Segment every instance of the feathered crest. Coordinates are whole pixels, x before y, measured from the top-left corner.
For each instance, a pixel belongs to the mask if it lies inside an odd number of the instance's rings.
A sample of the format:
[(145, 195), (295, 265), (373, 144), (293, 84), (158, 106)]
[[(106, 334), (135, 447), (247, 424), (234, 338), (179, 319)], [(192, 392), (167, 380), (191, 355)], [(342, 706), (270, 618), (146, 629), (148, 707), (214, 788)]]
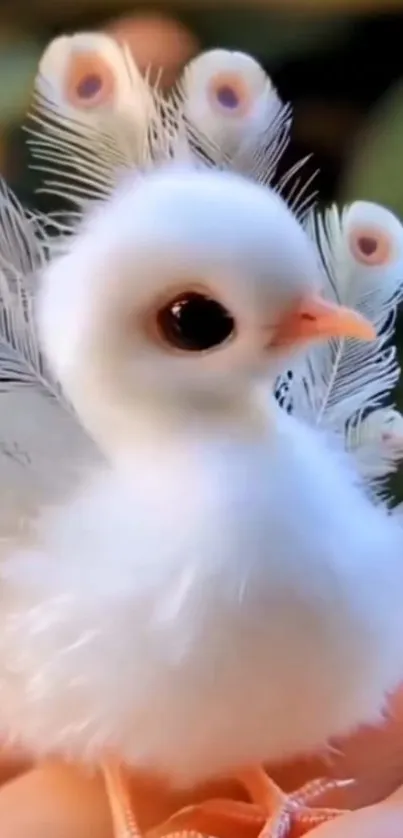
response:
[[(141, 77), (129, 50), (106, 34), (86, 33), (54, 39), (44, 52), (37, 75), (30, 144), (36, 167), (44, 173), (44, 188), (85, 208), (87, 202), (108, 195), (118, 180), (122, 170), (135, 167), (141, 169), (158, 160), (191, 158), (195, 165), (229, 167), (264, 183), (272, 183), (279, 161), (288, 143), (292, 109), (282, 103), (268, 76), (257, 62), (249, 56), (225, 50), (214, 50), (202, 54), (188, 65), (176, 89), (165, 99)], [(301, 185), (299, 172), (306, 161), (302, 160), (276, 186), (280, 191), (287, 187), (295, 211), (306, 212), (313, 199), (310, 180)]]
[(307, 226), (316, 246), (323, 272), (325, 292), (328, 297), (357, 310), (373, 322), (377, 332), (377, 340), (371, 343), (363, 343), (351, 340), (333, 340), (312, 349), (292, 376), (278, 382), (284, 406), (309, 422), (345, 436), (347, 447), (355, 453), (361, 470), (369, 480), (383, 477), (395, 468), (402, 453), (400, 415), (395, 411), (383, 409), (397, 382), (400, 373), (395, 348), (392, 344), (396, 315), (403, 288), (403, 226), (393, 214), (381, 206), (359, 201), (344, 209), (341, 215), (334, 206), (321, 217), (315, 213), (311, 214)]

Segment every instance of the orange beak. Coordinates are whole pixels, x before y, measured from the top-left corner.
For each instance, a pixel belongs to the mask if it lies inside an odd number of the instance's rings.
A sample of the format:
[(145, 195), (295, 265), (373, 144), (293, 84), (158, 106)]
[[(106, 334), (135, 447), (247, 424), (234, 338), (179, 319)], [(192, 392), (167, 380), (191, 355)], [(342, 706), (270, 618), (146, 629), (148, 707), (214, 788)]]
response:
[(295, 346), (317, 340), (325, 340), (331, 338), (351, 338), (366, 341), (370, 341), (376, 338), (376, 332), (373, 325), (360, 314), (349, 308), (325, 300), (318, 296), (311, 295), (302, 299), (296, 307), (286, 313), (278, 325), (273, 338), (270, 342), (270, 348), (275, 347)]

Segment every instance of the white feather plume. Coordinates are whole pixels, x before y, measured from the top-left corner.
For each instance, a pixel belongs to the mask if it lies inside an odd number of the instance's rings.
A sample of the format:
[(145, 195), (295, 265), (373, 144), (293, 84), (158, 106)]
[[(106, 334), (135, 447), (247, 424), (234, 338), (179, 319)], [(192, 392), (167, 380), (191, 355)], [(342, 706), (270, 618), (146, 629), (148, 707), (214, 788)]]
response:
[(344, 209), (340, 216), (335, 206), (327, 211), (322, 219), (313, 214), (309, 221), (309, 231), (314, 238), (323, 267), (324, 289), (328, 297), (359, 311), (371, 320), (376, 327), (378, 338), (372, 343), (360, 343), (349, 340), (334, 340), (314, 348), (306, 358), (302, 370), (296, 371), (288, 391), (288, 404), (299, 415), (311, 422), (344, 432), (350, 421), (359, 419), (369, 411), (383, 406), (385, 398), (389, 397), (400, 375), (395, 347), (390, 344), (393, 335), (397, 308), (403, 289), (403, 227), (398, 219), (386, 208), (370, 203), (359, 201)]
[[(157, 160), (175, 159), (181, 162), (190, 157), (195, 165), (210, 165), (234, 169), (265, 183), (272, 182), (279, 161), (288, 143), (292, 111), (282, 103), (270, 79), (260, 65), (248, 55), (226, 50), (214, 50), (203, 53), (188, 65), (177, 88), (165, 99), (141, 77), (129, 50), (105, 34), (83, 33), (53, 40), (42, 57), (36, 82), (36, 104), (32, 115), (35, 125), (30, 128), (32, 151), (36, 168), (44, 172), (44, 189), (85, 207), (88, 201), (110, 194), (122, 170), (135, 167), (142, 169)], [(289, 199), (301, 214), (311, 205), (314, 196), (308, 180), (302, 183), (298, 173), (306, 161), (302, 160), (287, 173), (276, 187), (280, 190), (288, 186)]]
[(135, 165), (141, 165), (147, 160), (150, 129), (158, 102), (156, 94), (139, 72), (128, 48), (120, 45), (110, 36), (99, 33), (82, 33), (71, 36), (58, 37), (51, 42), (42, 56), (36, 81), (35, 104), (32, 116), (36, 127), (30, 128), (32, 152), (38, 168), (46, 174), (46, 189), (75, 201), (81, 206), (88, 200), (109, 194), (115, 184), (120, 169)]
[[(187, 123), (190, 134), (212, 164), (221, 167), (228, 167), (265, 184), (272, 184), (278, 164), (288, 145), (292, 119), (290, 106), (283, 104), (270, 78), (258, 62), (247, 54), (220, 49), (216, 49), (203, 53), (191, 61), (185, 69), (176, 94), (177, 105)], [(310, 204), (314, 195), (309, 191), (310, 183), (306, 180), (302, 188), (296, 176), (307, 160), (301, 160), (280, 182), (277, 188), (281, 190), (294, 178), (294, 188), (290, 199), (301, 212)]]
[(394, 407), (377, 408), (359, 422), (350, 423), (347, 429), (346, 441), (347, 447), (355, 456), (360, 472), (366, 479), (375, 482), (381, 481), (381, 486), (385, 476), (396, 471), (403, 457), (403, 416)]
[(59, 492), (68, 490), (78, 471), (97, 456), (95, 448), (82, 430), (71, 408), (65, 401), (58, 386), (47, 370), (39, 348), (33, 311), (34, 307), (36, 273), (45, 263), (45, 251), (41, 241), (41, 230), (34, 217), (28, 217), (2, 182), (0, 187), (0, 464), (1, 503), (0, 508), (0, 536), (11, 535), (20, 530), (42, 504), (53, 501)]
[(249, 155), (249, 165), (259, 165), (261, 155), (271, 144), (272, 148), (263, 174), (263, 178), (270, 178), (281, 155), (287, 146), (291, 119), (290, 108), (283, 105), (270, 79), (258, 62), (248, 55), (238, 52), (216, 49), (204, 53), (191, 61), (185, 69), (179, 88), (184, 114), (196, 134), (210, 143), (218, 163), (229, 162), (233, 166), (242, 165), (244, 156)]

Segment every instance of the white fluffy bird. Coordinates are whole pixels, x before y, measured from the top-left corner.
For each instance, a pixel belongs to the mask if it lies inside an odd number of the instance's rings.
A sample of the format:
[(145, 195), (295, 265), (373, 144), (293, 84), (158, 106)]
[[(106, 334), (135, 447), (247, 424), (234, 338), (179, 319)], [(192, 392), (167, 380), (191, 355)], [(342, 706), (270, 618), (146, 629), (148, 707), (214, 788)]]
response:
[[(238, 171), (263, 184), (273, 184), (277, 164), (288, 142), (292, 110), (281, 101), (268, 75), (250, 55), (218, 49), (205, 52), (189, 63), (176, 90), (165, 103), (142, 80), (127, 50), (118, 47), (111, 37), (89, 32), (53, 40), (43, 54), (37, 80), (36, 129), (31, 148), (46, 173), (43, 187), (79, 204), (79, 214), (97, 197), (108, 196), (126, 169), (153, 167), (155, 157)], [(353, 452), (365, 479), (383, 489), (384, 478), (401, 460), (400, 413), (383, 409), (399, 374), (394, 346), (390, 346), (397, 304), (402, 292), (403, 232), (400, 222), (385, 208), (359, 201), (340, 213), (333, 207), (322, 218), (311, 212), (307, 226), (317, 249), (326, 295), (368, 314), (377, 328), (377, 341), (365, 346), (349, 341), (332, 341), (309, 352), (303, 365), (299, 362), (290, 386), (289, 373), (277, 382), (283, 405), (313, 424), (346, 436), (346, 446)], [(288, 182), (288, 203), (300, 215), (304, 214), (312, 199), (308, 183), (301, 185), (297, 167), (275, 185), (280, 192)], [(370, 240), (376, 248), (370, 256), (361, 251), (360, 241)], [(59, 230), (75, 230), (77, 217), (63, 227), (53, 220)], [(64, 248), (64, 237), (56, 238), (56, 248)], [(369, 311), (367, 306), (369, 286), (371, 290)], [(352, 230), (359, 245), (354, 246)]]
[(172, 167), (129, 179), (85, 220), (68, 249), (45, 270), (38, 302), (39, 331), (46, 357), (84, 425), (107, 454), (111, 467), (96, 471), (69, 503), (44, 515), (34, 546), (14, 553), (1, 566), (0, 694), (2, 730), (39, 754), (56, 752), (95, 761), (111, 750), (130, 765), (166, 774), (179, 786), (326, 745), (328, 738), (380, 720), (388, 694), (397, 687), (403, 675), (403, 595), (402, 529), (382, 506), (374, 506), (361, 487), (353, 461), (323, 434), (280, 408), (271, 392), (280, 369), (286, 369), (296, 351), (321, 338), (373, 339), (375, 330), (360, 314), (319, 297), (320, 273), (315, 249), (285, 204), (272, 191), (232, 174)]
[[(21, 498), (11, 522), (0, 521), (0, 534), (16, 533), (16, 520), (47, 504), (33, 537), (1, 563), (0, 685), (2, 732), (40, 755), (54, 753), (96, 762), (112, 752), (129, 765), (165, 773), (179, 786), (326, 745), (329, 738), (381, 717), (389, 694), (402, 679), (402, 518), (390, 516), (382, 482), (402, 456), (402, 416), (387, 404), (399, 372), (391, 337), (402, 286), (403, 227), (385, 208), (362, 202), (308, 217), (307, 236), (279, 197), (268, 188), (287, 140), (290, 116), (261, 67), (249, 57), (217, 49), (190, 63), (178, 89), (166, 103), (141, 79), (129, 55), (106, 36), (89, 34), (54, 40), (44, 55), (37, 84), (35, 154), (50, 176), (44, 186), (74, 201), (79, 212), (63, 226), (49, 219), (64, 235), (48, 243), (38, 220), (28, 219), (4, 188), (1, 196), (0, 293), (3, 303), (0, 322), (0, 477)], [(32, 315), (38, 273), (42, 275), (37, 309), (41, 348)], [(308, 206), (296, 178), (295, 193), (299, 216)], [(252, 792), (260, 778), (249, 771), (241, 779)], [(135, 833), (125, 817), (124, 835)]]

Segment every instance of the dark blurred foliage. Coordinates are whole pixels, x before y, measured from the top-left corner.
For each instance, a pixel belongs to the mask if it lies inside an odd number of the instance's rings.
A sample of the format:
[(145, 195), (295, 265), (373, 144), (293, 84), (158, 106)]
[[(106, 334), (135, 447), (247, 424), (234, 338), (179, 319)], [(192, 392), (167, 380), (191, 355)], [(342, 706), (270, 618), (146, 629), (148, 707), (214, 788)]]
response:
[[(295, 117), (291, 144), (282, 163), (283, 171), (308, 152), (313, 154), (305, 174), (320, 169), (314, 184), (322, 202), (366, 198), (383, 202), (403, 216), (403, 12), (381, 13), (386, 4), (379, 0), (380, 13), (354, 15), (353, 11), (329, 15), (274, 11), (262, 0), (257, 8), (248, 0), (244, 6), (188, 4), (179, 9), (164, 3), (164, 12), (177, 17), (196, 35), (202, 48), (220, 46), (250, 51), (260, 60), (272, 77), (283, 99), (293, 104)], [(34, 197), (35, 177), (29, 170), (24, 136), (20, 128), (38, 58), (49, 39), (62, 32), (105, 27), (120, 12), (139, 14), (141, 7), (107, 0), (61, 3), (54, 0), (2, 0), (0, 11), (0, 71), (2, 78), (0, 93), (0, 164), (22, 200), (39, 203)], [(397, 329), (403, 355), (403, 326), (402, 322)], [(399, 402), (403, 408), (403, 388)], [(403, 495), (403, 478), (399, 494)]]

